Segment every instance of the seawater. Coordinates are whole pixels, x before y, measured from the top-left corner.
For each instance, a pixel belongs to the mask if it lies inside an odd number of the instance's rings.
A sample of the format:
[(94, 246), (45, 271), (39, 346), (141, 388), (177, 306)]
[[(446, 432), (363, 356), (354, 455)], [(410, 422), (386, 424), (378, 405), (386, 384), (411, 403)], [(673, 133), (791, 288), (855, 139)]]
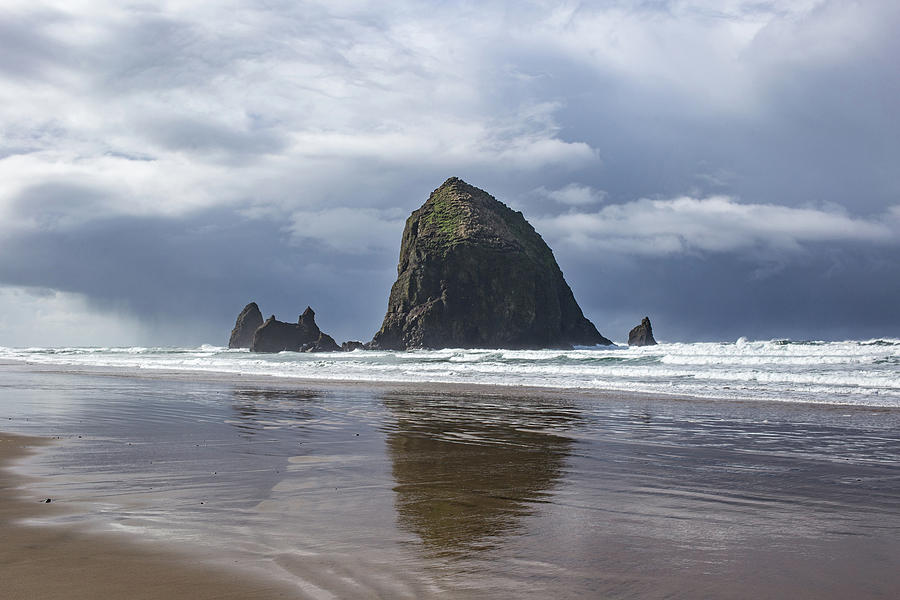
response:
[(900, 407), (900, 339), (831, 342), (778, 340), (750, 341), (742, 338), (734, 342), (710, 343), (671, 343), (650, 347), (613, 346), (568, 350), (449, 349), (402, 352), (360, 351), (345, 353), (298, 353), (260, 354), (208, 345), (192, 348), (78, 348), (0, 348), (0, 358), (40, 364), (174, 371), (189, 371), (341, 381), (481, 384), (566, 389), (603, 390), (709, 398), (839, 404), (879, 407)]

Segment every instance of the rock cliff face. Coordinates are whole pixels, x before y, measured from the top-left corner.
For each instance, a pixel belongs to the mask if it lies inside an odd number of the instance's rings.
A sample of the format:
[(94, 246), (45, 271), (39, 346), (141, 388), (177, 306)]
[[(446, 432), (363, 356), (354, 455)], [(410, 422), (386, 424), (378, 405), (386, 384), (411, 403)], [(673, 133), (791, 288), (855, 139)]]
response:
[(645, 346), (658, 345), (653, 336), (651, 324), (648, 317), (644, 317), (639, 325), (633, 328), (629, 333), (628, 346)]
[(428, 200), (408, 218), (402, 238), (397, 281), (393, 284), (383, 325), (370, 344), (371, 348), (390, 349), (460, 347), (561, 348), (577, 345), (611, 344), (582, 313), (549, 247), (520, 213), (512, 210), (485, 192), (457, 178), (451, 178), (431, 194)]
[(308, 352), (327, 352), (341, 350), (333, 338), (321, 331), (315, 322), (315, 312), (308, 306), (296, 324), (282, 322), (275, 319), (274, 315), (269, 318), (254, 332), (250, 348), (251, 352), (262, 352), (275, 353), (283, 351)]
[(234, 328), (231, 333), (228, 348), (250, 348), (254, 333), (263, 323), (263, 318), (259, 308), (255, 302), (251, 302), (244, 308), (238, 316)]

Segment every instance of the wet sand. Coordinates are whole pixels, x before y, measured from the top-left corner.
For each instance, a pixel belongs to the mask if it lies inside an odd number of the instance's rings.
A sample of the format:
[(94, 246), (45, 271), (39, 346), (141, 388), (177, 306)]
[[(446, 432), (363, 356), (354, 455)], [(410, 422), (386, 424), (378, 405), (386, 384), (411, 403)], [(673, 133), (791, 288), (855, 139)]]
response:
[[(39, 478), (28, 482), (2, 471), (0, 575), (9, 598), (288, 598), (517, 598), (752, 599), (896, 599), (900, 591), (900, 411), (755, 402), (733, 402), (474, 386), (355, 384), (151, 373), (80, 372), (8, 365), (0, 379), (0, 417), (13, 432), (65, 438), (23, 465)], [(5, 461), (45, 442), (12, 436), (1, 443)], [(52, 516), (78, 503), (83, 514), (66, 521)], [(85, 526), (120, 528), (129, 534), (98, 535)], [(60, 502), (40, 504), (43, 491), (60, 495)], [(265, 584), (288, 579), (293, 589)], [(173, 547), (171, 536), (194, 540)], [(25, 517), (42, 526), (14, 524)]]
[(21, 478), (8, 471), (9, 463), (50, 442), (37, 438), (0, 433), (0, 524), (3, 530), (0, 546), (0, 595), (6, 600), (94, 600), (104, 598), (203, 600), (293, 598), (301, 597), (282, 583), (269, 583), (255, 579), (238, 569), (227, 569), (207, 564), (202, 557), (193, 557), (163, 550), (156, 546), (129, 544), (101, 535), (85, 533), (76, 527), (42, 527), (22, 525), (18, 521), (52, 512), (59, 513), (60, 509), (37, 498), (22, 497)]

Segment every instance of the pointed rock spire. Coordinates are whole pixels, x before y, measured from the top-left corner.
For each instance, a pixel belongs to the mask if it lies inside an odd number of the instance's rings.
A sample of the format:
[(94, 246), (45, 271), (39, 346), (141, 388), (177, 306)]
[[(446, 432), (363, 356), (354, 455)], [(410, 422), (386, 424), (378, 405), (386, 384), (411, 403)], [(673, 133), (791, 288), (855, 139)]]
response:
[(651, 324), (649, 318), (645, 316), (639, 325), (633, 328), (629, 333), (628, 346), (646, 346), (657, 345), (657, 343), (653, 336)]
[(237, 317), (236, 322), (231, 334), (228, 346), (230, 348), (249, 348), (251, 344), (254, 332), (263, 324), (263, 318), (259, 308), (255, 302), (248, 303)]

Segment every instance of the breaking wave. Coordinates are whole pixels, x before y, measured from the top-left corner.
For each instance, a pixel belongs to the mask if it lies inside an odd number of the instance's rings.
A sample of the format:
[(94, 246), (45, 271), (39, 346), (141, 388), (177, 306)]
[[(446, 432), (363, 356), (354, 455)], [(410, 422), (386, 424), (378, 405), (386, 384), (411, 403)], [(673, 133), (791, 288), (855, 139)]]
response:
[(568, 351), (550, 350), (457, 349), (399, 352), (365, 351), (327, 354), (257, 354), (208, 345), (192, 348), (109, 347), (79, 348), (0, 348), (0, 358), (41, 364), (145, 370), (188, 371), (325, 380), (456, 383), (619, 391), (742, 400), (762, 400), (900, 407), (900, 339), (883, 339), (835, 342), (778, 340), (750, 341), (743, 338), (731, 343), (674, 343), (642, 348), (618, 347), (580, 348)]

